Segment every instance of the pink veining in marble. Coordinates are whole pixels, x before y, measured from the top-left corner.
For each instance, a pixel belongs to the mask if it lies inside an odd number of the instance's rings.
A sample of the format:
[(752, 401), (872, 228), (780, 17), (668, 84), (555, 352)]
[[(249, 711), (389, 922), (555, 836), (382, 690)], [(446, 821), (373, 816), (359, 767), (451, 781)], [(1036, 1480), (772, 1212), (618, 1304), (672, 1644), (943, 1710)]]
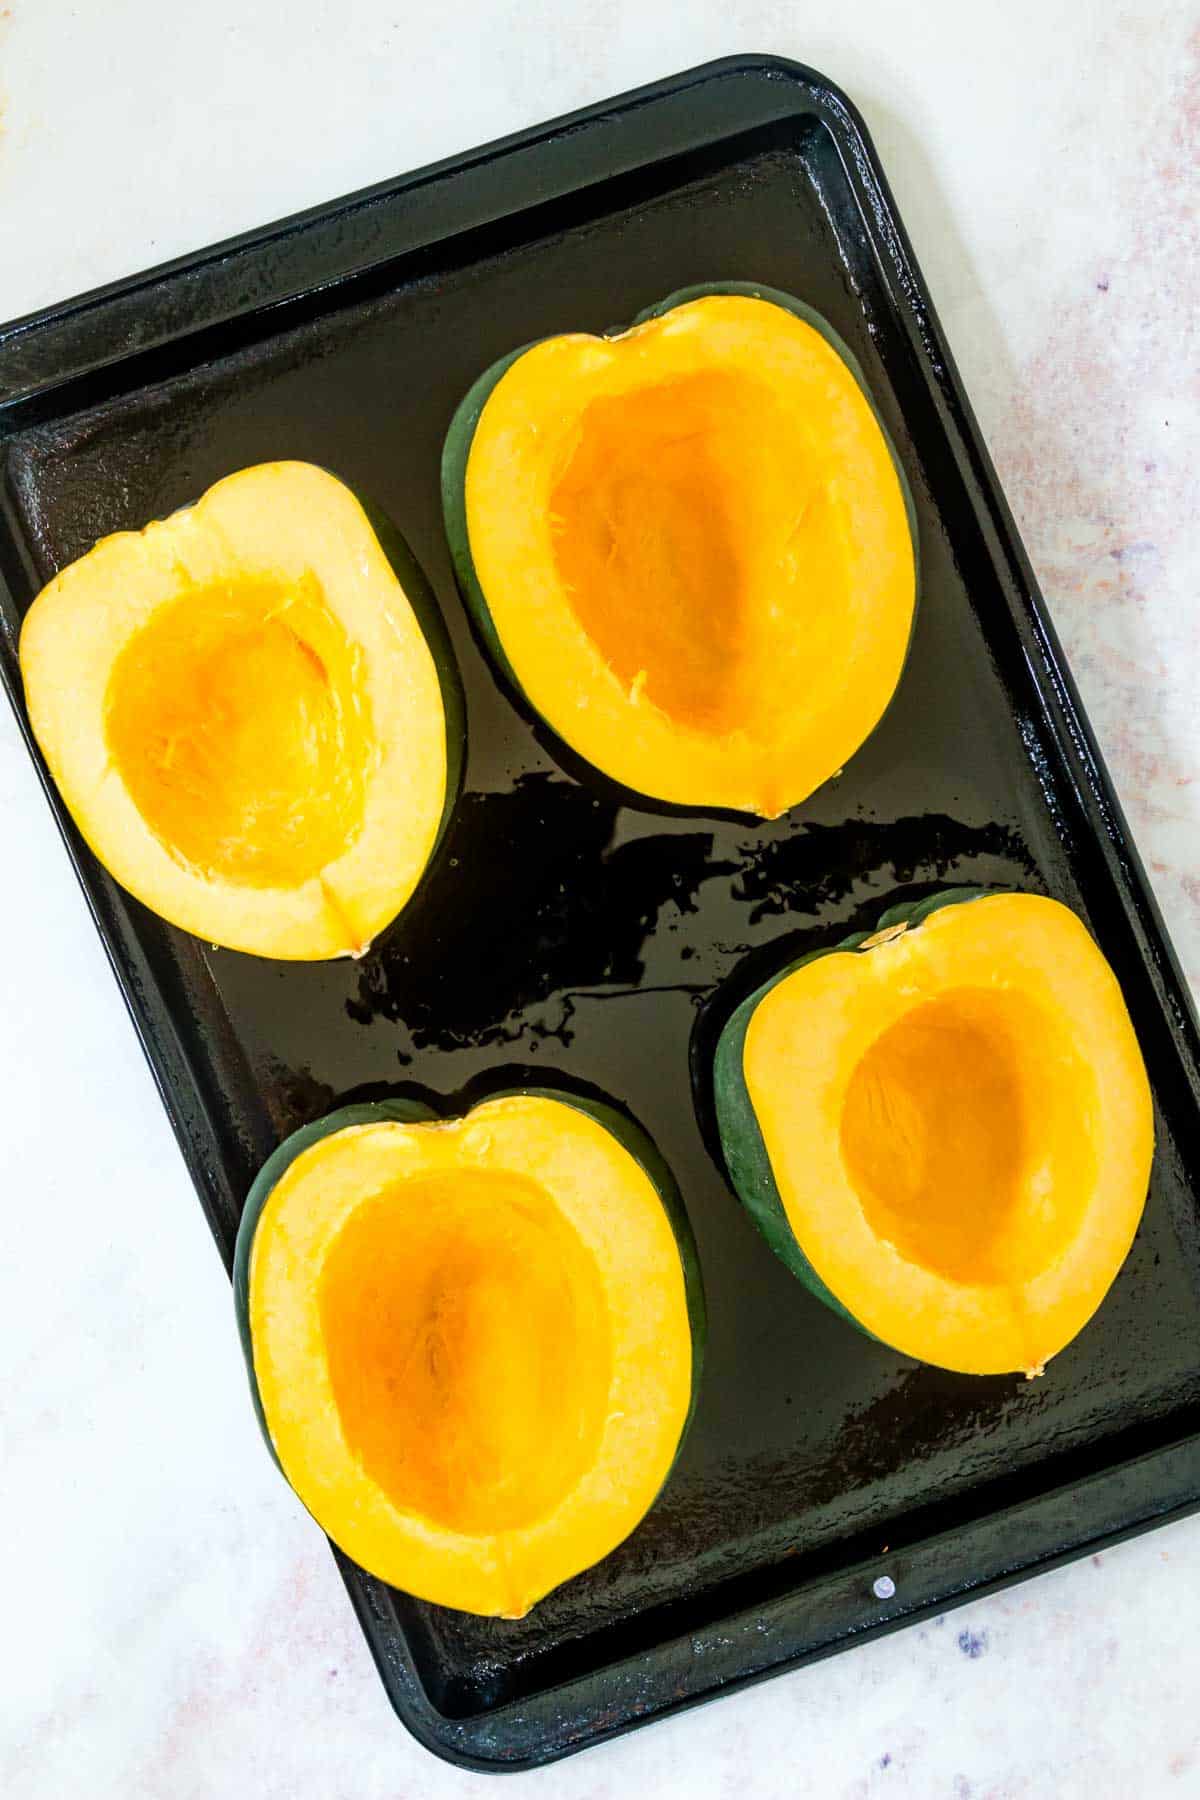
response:
[(1112, 232), (1097, 244), (1093, 267), (1050, 320), (1041, 346), (1021, 370), (993, 443), (995, 458), (1100, 741), (1193, 984), (1200, 983), (1200, 626), (1196, 515), (1197, 411), (1200, 406), (1200, 239), (1197, 172), (1200, 162), (1200, 26), (1191, 35), (1185, 64), (1144, 123), (1145, 148), (1127, 158), (1112, 204)]

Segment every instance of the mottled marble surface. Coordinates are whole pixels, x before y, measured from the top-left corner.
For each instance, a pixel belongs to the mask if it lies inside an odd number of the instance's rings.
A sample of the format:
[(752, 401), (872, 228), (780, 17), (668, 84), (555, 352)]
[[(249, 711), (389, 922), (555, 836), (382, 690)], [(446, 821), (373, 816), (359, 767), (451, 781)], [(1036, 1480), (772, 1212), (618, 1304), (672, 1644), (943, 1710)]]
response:
[[(1200, 612), (1197, 151), (1200, 147), (1200, 8), (1176, 3), (1082, 6), (1069, 0), (828, 6), (737, 0), (670, 6), (611, 1), (409, 7), (386, 0), (213, 0), (201, 10), (141, 1), (10, 0), (0, 10), (0, 318), (667, 71), (737, 48), (775, 49), (810, 61), (843, 83), (866, 112), (1191, 981), (1200, 982)], [(1, 940), (22, 950), (5, 963), (0, 1027), (0, 1186), (7, 1220), (0, 1274), (0, 1790), (8, 1800), (395, 1800), (484, 1793), (488, 1781), (441, 1766), (413, 1744), (391, 1716), (324, 1545), (262, 1455), (244, 1397), (225, 1281), (125, 1015), (11, 720), (0, 716)], [(565, 1800), (638, 1795), (858, 1798), (1200, 1795), (1200, 1520), (1193, 1520), (528, 1778), (521, 1790)]]

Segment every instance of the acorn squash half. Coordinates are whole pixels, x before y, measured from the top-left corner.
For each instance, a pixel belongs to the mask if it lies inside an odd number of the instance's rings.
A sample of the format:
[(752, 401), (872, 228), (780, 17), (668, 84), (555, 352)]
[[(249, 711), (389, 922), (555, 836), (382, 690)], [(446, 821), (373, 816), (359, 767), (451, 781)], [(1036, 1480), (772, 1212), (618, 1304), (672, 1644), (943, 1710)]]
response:
[(915, 607), (915, 547), (907, 488), (854, 358), (824, 320), (791, 296), (745, 284), (726, 284), (674, 294), (618, 336), (562, 335), (516, 351), (489, 370), (466, 396), (450, 428), (443, 458), (443, 508), (459, 583), (481, 633), (512, 684), (571, 751), (626, 788), (677, 806), (778, 816), (837, 772), (876, 726), (900, 680)]
[(1153, 1150), (1152, 1101), (1143, 1061), (1116, 978), (1083, 924), (1066, 906), (1041, 896), (957, 889), (884, 915), (879, 929), (786, 966), (733, 1012), (715, 1051), (714, 1096), (724, 1156), (737, 1193), (772, 1248), (815, 1294), (874, 1337), (915, 1358), (965, 1373), (1036, 1372), (1077, 1335), (1099, 1305), (1127, 1256), (1145, 1204)]
[(57, 575), (33, 602), (20, 635), (20, 659), (31, 726), (65, 802), (90, 847), (116, 880), (163, 918), (215, 944), (278, 958), (317, 959), (362, 952), (412, 895), (436, 847), (457, 791), (464, 729), (457, 674), (428, 587), (402, 540), (333, 476), (307, 463), (279, 462), (248, 468), (219, 481), (197, 503), (141, 530), (109, 536)]
[(235, 1254), (235, 1297), (256, 1407), (274, 1456), (299, 1497), (332, 1540), (372, 1574), (425, 1600), (479, 1614), (520, 1617), (544, 1594), (605, 1556), (633, 1530), (652, 1504), (673, 1465), (693, 1409), (704, 1336), (704, 1304), (694, 1243), (674, 1182), (647, 1137), (616, 1111), (567, 1095), (528, 1091), (493, 1097), (459, 1119), (441, 1121), (403, 1102), (347, 1108), (293, 1135), (266, 1164), (247, 1201)]

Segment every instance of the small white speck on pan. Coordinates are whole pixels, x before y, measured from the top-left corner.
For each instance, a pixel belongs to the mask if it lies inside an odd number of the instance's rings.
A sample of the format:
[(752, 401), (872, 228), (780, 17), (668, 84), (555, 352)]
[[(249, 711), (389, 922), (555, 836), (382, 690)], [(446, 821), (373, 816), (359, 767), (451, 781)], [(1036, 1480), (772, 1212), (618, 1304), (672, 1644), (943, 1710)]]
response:
[(892, 1599), (896, 1592), (896, 1586), (894, 1580), (889, 1575), (881, 1575), (874, 1580), (872, 1587), (872, 1592), (877, 1599), (886, 1601)]

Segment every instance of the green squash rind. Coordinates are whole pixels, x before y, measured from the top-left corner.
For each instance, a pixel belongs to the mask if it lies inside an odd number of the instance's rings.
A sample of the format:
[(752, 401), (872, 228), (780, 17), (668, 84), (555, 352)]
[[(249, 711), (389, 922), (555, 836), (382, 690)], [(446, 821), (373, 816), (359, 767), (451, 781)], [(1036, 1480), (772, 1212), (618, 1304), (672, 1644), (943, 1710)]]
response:
[(878, 932), (903, 923), (914, 930), (935, 912), (949, 905), (963, 904), (1004, 890), (962, 886), (886, 909), (871, 932), (858, 932), (824, 949), (816, 950), (784, 964), (734, 1010), (719, 1036), (713, 1064), (713, 1097), (723, 1157), (736, 1194), (771, 1249), (815, 1297), (874, 1341), (879, 1341), (830, 1290), (815, 1271), (792, 1231), (745, 1079), (744, 1066), (745, 1041), (751, 1018), (766, 995), (799, 969), (834, 953), (871, 954), (861, 946)]
[[(323, 1139), (344, 1129), (388, 1121), (415, 1123), (437, 1120), (443, 1116), (419, 1101), (398, 1099), (345, 1106), (291, 1133), (264, 1162), (247, 1196), (236, 1239), (233, 1267), (233, 1293), (239, 1336), (246, 1364), (255, 1416), (273, 1460), (281, 1468), (266, 1418), (256, 1377), (250, 1321), (250, 1265), (255, 1235), (269, 1197), (295, 1159)], [(632, 1155), (651, 1182), (671, 1226), (683, 1274), (692, 1350), (691, 1395), (672, 1465), (672, 1469), (688, 1433), (697, 1403), (707, 1335), (706, 1303), (696, 1243), (679, 1187), (671, 1170), (647, 1133), (613, 1106), (563, 1090), (525, 1086), (491, 1094), (476, 1104), (483, 1105), (495, 1099), (524, 1096), (557, 1101), (597, 1120)]]
[[(467, 525), (465, 483), (471, 445), (482, 412), (498, 382), (519, 359), (545, 339), (536, 339), (501, 357), (475, 381), (453, 415), (443, 447), (441, 474), (444, 525), (457, 585), (469, 615), (491, 659), (508, 685), (537, 716), (573, 759), (579, 756), (531, 702), (505, 653), (474, 565)], [(864, 397), (884, 439), (899, 482), (907, 516), (914, 563), (914, 604), (909, 646), (915, 625), (920, 585), (919, 539), (915, 504), (906, 473), (858, 359), (824, 317), (797, 297), (763, 284), (729, 281), (698, 284), (680, 289), (638, 313), (632, 324), (637, 326), (689, 302), (714, 295), (730, 295), (762, 299), (792, 313), (816, 330), (846, 365)], [(655, 804), (673, 812), (694, 812), (706, 809), (655, 800)], [(619, 338), (624, 328), (601, 335)]]

